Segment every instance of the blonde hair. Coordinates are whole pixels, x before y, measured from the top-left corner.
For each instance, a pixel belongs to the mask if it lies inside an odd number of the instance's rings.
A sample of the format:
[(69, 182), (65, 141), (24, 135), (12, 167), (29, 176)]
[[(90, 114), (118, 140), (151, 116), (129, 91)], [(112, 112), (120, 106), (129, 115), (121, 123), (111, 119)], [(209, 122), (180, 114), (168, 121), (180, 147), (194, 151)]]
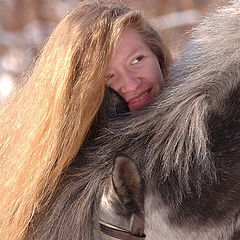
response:
[(153, 30), (145, 21), (139, 13), (130, 9), (125, 5), (119, 2), (109, 1), (83, 1), (65, 15), (51, 35), (42, 50), (32, 70), (26, 75), (23, 86), (19, 87), (8, 102), (1, 106), (0, 115), (1, 141), (0, 154), (1, 158), (0, 163), (0, 238), (17, 240), (26, 239), (27, 228), (35, 212), (40, 211), (41, 203), (46, 201), (54, 190), (64, 169), (68, 167), (76, 155), (91, 127), (104, 97), (106, 72), (111, 55), (117, 40), (122, 31), (127, 25), (139, 31), (145, 41), (158, 57), (162, 68), (165, 74), (170, 59), (168, 51), (164, 47), (161, 40)]

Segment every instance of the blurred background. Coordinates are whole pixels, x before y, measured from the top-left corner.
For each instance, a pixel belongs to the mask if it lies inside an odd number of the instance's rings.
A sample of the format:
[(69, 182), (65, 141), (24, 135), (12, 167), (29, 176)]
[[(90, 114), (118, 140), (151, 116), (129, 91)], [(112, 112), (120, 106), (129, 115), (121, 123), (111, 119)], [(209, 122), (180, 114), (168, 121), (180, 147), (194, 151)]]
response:
[[(81, 0), (0, 0), (0, 101), (8, 96), (18, 82), (18, 76), (26, 70), (36, 56), (43, 40), (47, 38), (54, 27), (58, 22), (65, 11)], [(208, 13), (221, 5), (225, 4), (228, 0), (123, 0), (132, 7), (141, 10), (159, 32), (169, 46), (174, 58), (178, 58), (181, 51), (189, 35), (189, 31)]]

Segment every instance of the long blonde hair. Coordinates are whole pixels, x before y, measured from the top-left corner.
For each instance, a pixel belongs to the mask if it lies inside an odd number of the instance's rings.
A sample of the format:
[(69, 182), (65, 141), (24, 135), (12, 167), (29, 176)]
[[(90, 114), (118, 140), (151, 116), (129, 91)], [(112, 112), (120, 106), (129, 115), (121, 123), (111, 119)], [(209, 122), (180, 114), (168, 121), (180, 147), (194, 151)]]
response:
[(157, 55), (162, 68), (165, 74), (169, 63), (169, 54), (155, 31), (149, 26), (138, 12), (131, 10), (125, 5), (119, 2), (109, 1), (83, 1), (65, 15), (52, 33), (39, 55), (33, 68), (23, 79), (24, 84), (16, 90), (9, 101), (1, 106), (0, 113), (1, 142), (0, 153), (1, 158), (0, 165), (0, 238), (17, 240), (25, 239), (28, 226), (35, 212), (40, 210), (41, 202), (49, 197), (54, 190), (64, 169), (69, 165), (76, 155), (92, 125), (104, 97), (105, 85), (105, 79), (108, 63), (117, 40), (124, 27), (129, 26), (138, 30), (149, 46)]

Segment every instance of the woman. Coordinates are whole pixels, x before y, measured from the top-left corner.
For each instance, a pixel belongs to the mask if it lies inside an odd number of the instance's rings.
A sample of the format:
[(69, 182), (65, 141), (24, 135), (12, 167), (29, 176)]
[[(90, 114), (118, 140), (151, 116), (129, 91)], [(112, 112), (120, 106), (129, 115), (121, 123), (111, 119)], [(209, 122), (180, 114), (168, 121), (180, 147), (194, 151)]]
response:
[[(1, 144), (0, 181), (1, 186), (0, 221), (0, 239), (26, 239), (28, 227), (33, 215), (42, 209), (42, 202), (46, 202), (53, 192), (63, 171), (71, 163), (84, 142), (85, 138), (96, 123), (95, 119), (99, 116), (105, 93), (106, 85), (120, 94), (127, 103), (130, 111), (138, 111), (150, 103), (155, 95), (161, 91), (170, 61), (170, 54), (157, 34), (146, 22), (138, 12), (131, 10), (125, 5), (119, 2), (109, 1), (84, 1), (66, 14), (51, 35), (42, 50), (33, 68), (23, 79), (24, 84), (16, 91), (8, 102), (1, 109)], [(137, 41), (137, 49), (133, 46)]]
[(126, 27), (121, 33), (117, 42), (116, 48), (110, 61), (110, 67), (107, 77), (107, 86), (108, 86), (118, 92), (127, 103), (130, 111), (137, 111), (148, 105), (156, 95), (160, 92), (163, 87), (163, 77), (162, 72), (158, 58), (143, 40), (139, 34), (130, 27)]

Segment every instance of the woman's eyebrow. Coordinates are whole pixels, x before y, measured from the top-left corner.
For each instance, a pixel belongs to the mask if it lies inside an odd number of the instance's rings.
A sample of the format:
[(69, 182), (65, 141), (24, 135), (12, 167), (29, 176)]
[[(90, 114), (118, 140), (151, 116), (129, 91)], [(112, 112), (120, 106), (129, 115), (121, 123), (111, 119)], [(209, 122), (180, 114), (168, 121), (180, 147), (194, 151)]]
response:
[(145, 49), (143, 47), (139, 47), (130, 52), (130, 54), (128, 54), (127, 58), (129, 58), (138, 52), (138, 51), (143, 50)]

